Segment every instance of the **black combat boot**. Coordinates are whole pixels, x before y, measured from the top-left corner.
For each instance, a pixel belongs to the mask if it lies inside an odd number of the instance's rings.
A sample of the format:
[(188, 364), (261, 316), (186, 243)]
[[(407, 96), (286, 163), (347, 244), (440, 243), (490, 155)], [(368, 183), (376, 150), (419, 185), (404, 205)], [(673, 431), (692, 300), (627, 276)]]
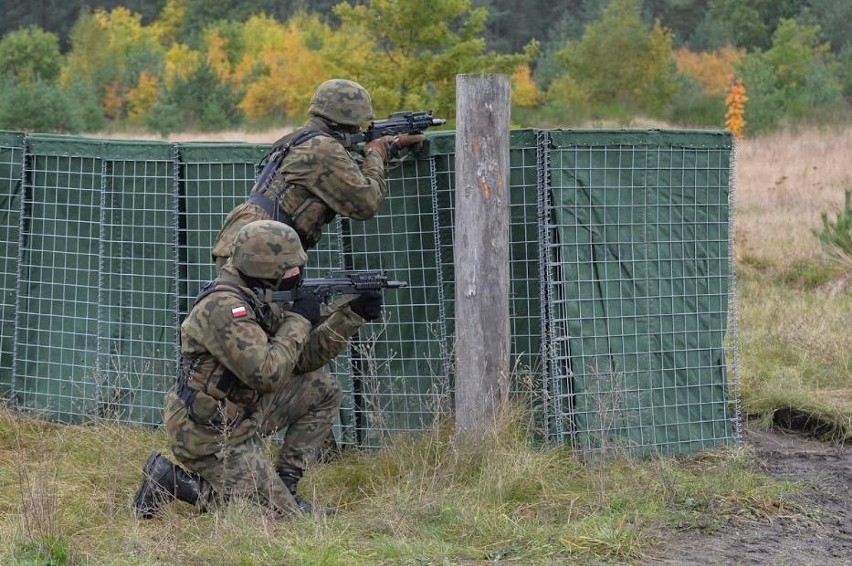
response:
[(152, 453), (144, 464), (142, 483), (134, 496), (134, 509), (137, 518), (149, 519), (155, 517), (160, 511), (163, 505), (177, 499), (194, 505), (198, 504), (205, 481), (198, 475), (187, 471), (173, 463), (165, 457), (158, 453)]
[(302, 470), (295, 468), (278, 468), (276, 471), (292, 495), (302, 513), (308, 515), (313, 513), (313, 506), (306, 500), (297, 494), (297, 485), (303, 474)]

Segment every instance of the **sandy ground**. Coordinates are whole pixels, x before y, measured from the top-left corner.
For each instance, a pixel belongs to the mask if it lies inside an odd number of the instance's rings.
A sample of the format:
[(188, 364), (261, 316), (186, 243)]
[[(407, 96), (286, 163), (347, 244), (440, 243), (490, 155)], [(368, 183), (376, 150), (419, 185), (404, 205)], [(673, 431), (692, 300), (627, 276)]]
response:
[(686, 565), (772, 565), (822, 566), (852, 565), (852, 445), (840, 446), (812, 440), (800, 434), (777, 432), (762, 432), (745, 428), (744, 442), (753, 452), (764, 471), (773, 477), (800, 482), (805, 488), (796, 501), (808, 512), (804, 515), (774, 517), (770, 520), (739, 521), (727, 524), (721, 529), (712, 533), (679, 532), (670, 534), (670, 542), (657, 558), (649, 558), (647, 564)]

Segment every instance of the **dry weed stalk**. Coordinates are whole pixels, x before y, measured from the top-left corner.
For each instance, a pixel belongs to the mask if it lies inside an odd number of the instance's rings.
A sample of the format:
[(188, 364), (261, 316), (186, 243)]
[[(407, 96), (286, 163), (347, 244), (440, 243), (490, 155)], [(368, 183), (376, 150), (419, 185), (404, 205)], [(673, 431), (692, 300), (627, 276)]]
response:
[(27, 541), (44, 556), (53, 556), (53, 548), (61, 542), (62, 534), (56, 472), (48, 469), (48, 461), (42, 461), (35, 472), (27, 469), (22, 461), (18, 468), (18, 479), (21, 497), (21, 511), (20, 518), (21, 522), (22, 538)]

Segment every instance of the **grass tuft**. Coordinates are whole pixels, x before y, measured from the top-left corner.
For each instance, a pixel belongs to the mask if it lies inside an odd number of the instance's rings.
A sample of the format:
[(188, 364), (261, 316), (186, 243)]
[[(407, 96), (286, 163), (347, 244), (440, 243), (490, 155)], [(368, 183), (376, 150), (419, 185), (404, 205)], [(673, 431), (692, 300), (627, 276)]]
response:
[(385, 448), (374, 451), (345, 451), (339, 459), (310, 468), (303, 489), (316, 502), (337, 507), (337, 514), (280, 521), (247, 502), (237, 500), (202, 515), (186, 504), (171, 503), (162, 518), (138, 523), (131, 514), (130, 499), (141, 478), (141, 466), (150, 450), (162, 448), (162, 432), (132, 428), (109, 422), (60, 427), (22, 415), (0, 410), (0, 430), (8, 431), (0, 442), (0, 477), (18, 477), (0, 487), (0, 564), (44, 563), (201, 564), (213, 557), (221, 564), (424, 564), (522, 561), (536, 564), (635, 561), (659, 543), (659, 533), (665, 528), (708, 529), (707, 514), (721, 523), (747, 510), (750, 516), (771, 517), (781, 513), (791, 488), (759, 474), (754, 460), (740, 448), (714, 451), (695, 458), (634, 460), (624, 457), (587, 465), (567, 447), (537, 445), (530, 441), (529, 416), (514, 406), (506, 410), (476, 444), (457, 440), (451, 435), (452, 423), (446, 421), (418, 437), (401, 437)]

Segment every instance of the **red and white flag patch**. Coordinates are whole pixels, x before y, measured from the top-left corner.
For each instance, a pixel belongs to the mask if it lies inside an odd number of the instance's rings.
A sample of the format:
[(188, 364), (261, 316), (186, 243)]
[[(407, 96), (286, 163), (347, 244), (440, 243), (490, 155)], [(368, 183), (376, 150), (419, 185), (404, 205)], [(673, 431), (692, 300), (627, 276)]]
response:
[(239, 318), (247, 315), (248, 311), (246, 307), (244, 306), (238, 306), (240, 307), (236, 307), (231, 310), (232, 314), (232, 318)]

